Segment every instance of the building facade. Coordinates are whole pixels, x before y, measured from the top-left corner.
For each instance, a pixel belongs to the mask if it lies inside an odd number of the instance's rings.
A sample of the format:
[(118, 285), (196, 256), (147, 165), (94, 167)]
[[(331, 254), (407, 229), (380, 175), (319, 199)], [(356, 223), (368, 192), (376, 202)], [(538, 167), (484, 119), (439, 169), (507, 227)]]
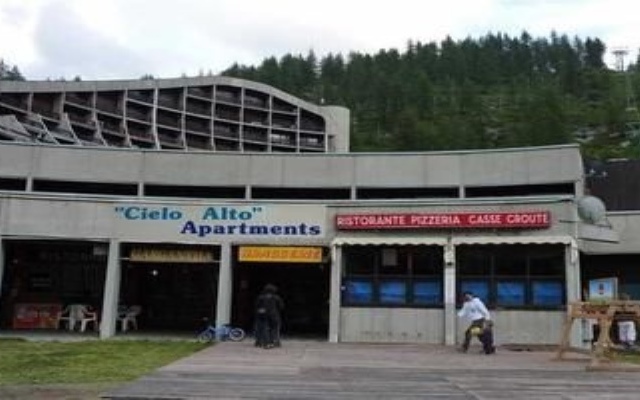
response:
[[(100, 310), (102, 338), (120, 334), (116, 326), (119, 305), (141, 305), (140, 329), (196, 331), (205, 317), (251, 329), (253, 300), (265, 283), (276, 283), (286, 301), (285, 334), (313, 335), (331, 341), (456, 343), (464, 327), (455, 316), (461, 291), (472, 290), (485, 299), (495, 314), (501, 343), (553, 343), (558, 340), (567, 302), (581, 298), (581, 253), (596, 240), (601, 244), (612, 240), (609, 230), (580, 220), (577, 205), (584, 189), (581, 155), (577, 146), (456, 152), (385, 154), (220, 154), (13, 143), (1, 143), (0, 152), (1, 329), (53, 328), (52, 321), (25, 321), (24, 310), (46, 313), (72, 303), (88, 303)], [(575, 343), (583, 340), (578, 326), (573, 334)]]
[[(608, 212), (587, 190), (613, 204), (618, 204), (602, 195), (611, 192), (585, 175), (578, 145), (514, 149), (417, 153), (348, 153), (348, 111), (339, 107), (317, 107), (262, 84), (227, 78), (210, 77), (157, 81), (0, 83), (0, 291), (0, 330), (59, 329), (58, 313), (70, 304), (89, 305), (98, 312), (100, 337), (121, 334), (120, 309), (133, 306), (142, 311), (137, 320), (140, 330), (198, 332), (206, 319), (252, 329), (254, 299), (267, 282), (277, 285), (286, 303), (283, 331), (288, 336), (311, 336), (334, 342), (412, 342), (456, 344), (466, 326), (455, 317), (462, 291), (473, 291), (485, 301), (494, 315), (499, 343), (557, 344), (569, 302), (584, 299), (586, 283), (595, 278), (619, 277), (622, 290), (640, 296), (638, 214), (627, 209)], [(583, 326), (573, 327), (572, 344), (581, 345), (589, 336)]]

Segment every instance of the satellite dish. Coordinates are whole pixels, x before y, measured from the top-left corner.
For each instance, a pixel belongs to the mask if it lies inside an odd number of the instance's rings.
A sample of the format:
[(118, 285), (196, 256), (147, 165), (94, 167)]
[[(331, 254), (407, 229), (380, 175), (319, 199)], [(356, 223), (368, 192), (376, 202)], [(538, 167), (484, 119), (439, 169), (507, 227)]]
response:
[(605, 220), (606, 218), (606, 208), (604, 203), (598, 198), (594, 196), (588, 195), (578, 200), (577, 205), (577, 209), (579, 217), (585, 222), (593, 224), (596, 224)]

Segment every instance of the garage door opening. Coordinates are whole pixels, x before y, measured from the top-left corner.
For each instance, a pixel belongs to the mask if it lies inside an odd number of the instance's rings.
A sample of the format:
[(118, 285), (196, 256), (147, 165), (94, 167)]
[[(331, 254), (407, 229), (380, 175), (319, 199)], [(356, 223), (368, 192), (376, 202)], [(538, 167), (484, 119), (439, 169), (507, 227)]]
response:
[(128, 245), (123, 249), (124, 255), (119, 305), (120, 309), (138, 305), (142, 310), (137, 320), (140, 331), (197, 331), (205, 325), (205, 319), (215, 321), (218, 269), (218, 248), (205, 246), (151, 245)]
[[(326, 249), (321, 248), (281, 247), (263, 247), (262, 259), (248, 257), (243, 257), (241, 248), (234, 248), (234, 291), (232, 323), (252, 333), (254, 329), (254, 307), (256, 299), (266, 284), (276, 285), (286, 307), (283, 312), (282, 336), (287, 337), (297, 337), (326, 339), (328, 334), (329, 297), (330, 267), (325, 261)], [(304, 260), (297, 257), (283, 256), (288, 250), (291, 254), (305, 250), (301, 249), (316, 249), (309, 252), (317, 255)], [(273, 254), (281, 254), (273, 258)]]

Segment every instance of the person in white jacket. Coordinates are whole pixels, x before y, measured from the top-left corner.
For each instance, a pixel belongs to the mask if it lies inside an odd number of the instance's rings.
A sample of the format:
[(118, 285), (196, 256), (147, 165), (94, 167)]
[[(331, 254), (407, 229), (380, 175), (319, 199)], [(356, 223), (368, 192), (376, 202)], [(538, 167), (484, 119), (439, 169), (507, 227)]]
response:
[(463, 293), (464, 303), (461, 309), (458, 313), (459, 317), (469, 320), (470, 324), (465, 332), (465, 339), (459, 351), (467, 352), (473, 334), (474, 328), (478, 328), (480, 334), (477, 335), (483, 346), (483, 351), (487, 354), (491, 354), (495, 353), (495, 347), (493, 343), (493, 335), (491, 325), (491, 316), (487, 308), (483, 302), (471, 292)]

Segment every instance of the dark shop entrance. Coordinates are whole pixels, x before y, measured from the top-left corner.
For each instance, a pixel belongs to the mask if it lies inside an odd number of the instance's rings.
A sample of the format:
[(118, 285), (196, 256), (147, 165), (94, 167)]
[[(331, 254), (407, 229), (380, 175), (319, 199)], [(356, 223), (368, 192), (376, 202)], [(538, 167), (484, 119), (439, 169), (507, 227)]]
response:
[(200, 246), (146, 244), (144, 245), (126, 245), (123, 250), (122, 279), (120, 294), (119, 308), (124, 309), (136, 306), (141, 310), (136, 323), (141, 331), (197, 331), (203, 328), (206, 319), (215, 320), (217, 292), (219, 250), (215, 247)]
[(100, 312), (103, 300), (103, 291), (107, 265), (108, 243), (81, 241), (35, 240), (3, 240), (3, 247), (5, 267), (0, 292), (0, 329), (55, 330), (63, 326), (59, 322), (59, 318), (64, 309), (71, 304), (83, 305), (90, 309)]
[(282, 336), (287, 337), (298, 337), (326, 339), (328, 335), (328, 322), (330, 291), (330, 272), (329, 264), (325, 262), (328, 250), (320, 247), (252, 247), (243, 246), (234, 248), (233, 278), (234, 282), (232, 323), (244, 329), (248, 332), (253, 332), (255, 300), (266, 284), (272, 284), (276, 286), (285, 306), (282, 316)]

